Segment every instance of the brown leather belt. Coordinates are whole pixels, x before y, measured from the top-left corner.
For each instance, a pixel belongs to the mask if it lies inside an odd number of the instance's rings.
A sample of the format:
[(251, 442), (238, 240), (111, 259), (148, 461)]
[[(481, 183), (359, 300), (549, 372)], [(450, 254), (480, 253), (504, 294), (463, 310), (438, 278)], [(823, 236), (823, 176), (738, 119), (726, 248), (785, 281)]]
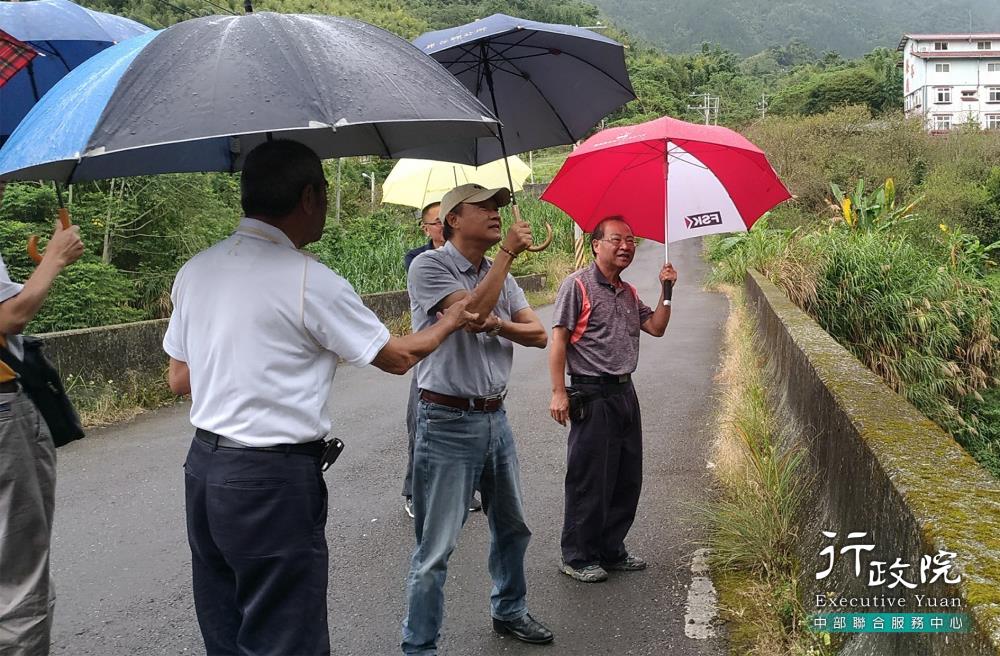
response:
[(505, 393), (490, 397), (476, 398), (465, 398), (442, 394), (422, 389), (420, 392), (420, 398), (431, 403), (437, 404), (462, 410), (472, 410), (484, 412), (494, 412), (502, 408)]
[(17, 393), (19, 390), (18, 382), (14, 381), (7, 381), (5, 382), (0, 382), (0, 393)]

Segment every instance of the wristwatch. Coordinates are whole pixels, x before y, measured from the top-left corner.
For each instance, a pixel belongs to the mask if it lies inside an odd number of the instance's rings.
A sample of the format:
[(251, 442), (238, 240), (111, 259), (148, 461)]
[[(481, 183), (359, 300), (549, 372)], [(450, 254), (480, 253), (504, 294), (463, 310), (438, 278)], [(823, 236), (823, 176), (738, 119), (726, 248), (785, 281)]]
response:
[(488, 331), (487, 330), (487, 334), (491, 337), (497, 337), (501, 331), (503, 326), (503, 320), (498, 317), (498, 322), (496, 326)]

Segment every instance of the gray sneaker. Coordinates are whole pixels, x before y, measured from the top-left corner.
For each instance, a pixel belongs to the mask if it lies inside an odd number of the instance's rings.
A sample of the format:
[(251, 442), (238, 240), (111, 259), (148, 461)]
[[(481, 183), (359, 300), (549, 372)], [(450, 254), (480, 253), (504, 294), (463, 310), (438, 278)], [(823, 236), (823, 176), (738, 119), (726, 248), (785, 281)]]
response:
[(577, 569), (565, 563), (561, 563), (560, 570), (563, 573), (578, 581), (589, 583), (595, 583), (604, 581), (608, 579), (608, 573), (599, 565), (590, 565)]
[(602, 563), (602, 567), (606, 570), (611, 571), (637, 571), (647, 569), (647, 563), (639, 557), (632, 555), (628, 555), (623, 559), (614, 563)]
[(413, 502), (411, 496), (406, 496), (404, 503), (404, 510), (411, 519), (415, 517), (413, 509)]

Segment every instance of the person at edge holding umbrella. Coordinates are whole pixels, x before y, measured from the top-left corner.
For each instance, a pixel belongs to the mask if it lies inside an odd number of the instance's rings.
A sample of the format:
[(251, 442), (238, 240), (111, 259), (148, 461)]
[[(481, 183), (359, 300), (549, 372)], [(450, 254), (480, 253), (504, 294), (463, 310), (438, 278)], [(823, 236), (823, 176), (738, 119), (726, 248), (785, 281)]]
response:
[[(623, 271), (632, 263), (636, 247), (633, 232), (624, 217), (614, 216), (603, 219), (591, 232), (591, 247), (596, 261), (588, 268), (572, 273), (559, 287), (554, 309), (552, 344), (548, 359), (553, 392), (549, 414), (562, 425), (571, 420), (568, 442), (564, 519), (561, 541), (562, 556), (560, 570), (577, 581), (592, 583), (607, 580), (607, 570), (630, 571), (646, 569), (646, 562), (627, 551), (623, 542), (635, 518), (642, 482), (642, 440), (640, 407), (630, 378), (638, 363), (640, 330), (657, 337), (663, 336), (670, 318), (670, 306), (663, 303), (663, 291), (654, 311), (641, 301), (635, 288), (620, 278)], [(659, 271), (659, 283), (677, 281), (677, 273), (669, 262)], [(576, 398), (571, 406), (564, 377), (568, 371)]]
[[(55, 596), (49, 572), (49, 559), (55, 497), (56, 453), (52, 437), (33, 404), (17, 383), (15, 373), (0, 361), (0, 564), (0, 654), (37, 656), (48, 654)], [(69, 265), (81, 257), (84, 251), (77, 225), (66, 229), (58, 224), (40, 264), (23, 285), (11, 281), (0, 257), (0, 348), (8, 349), (15, 357), (22, 357), (22, 344), (18, 335), (42, 307), (57, 276)]]
[[(439, 215), (441, 202), (436, 201), (426, 205), (421, 212), (421, 227), (428, 240), (426, 244), (410, 250), (404, 255), (404, 266), (408, 274), (412, 262), (420, 253), (442, 247), (445, 242), (443, 234), (443, 224)], [(418, 401), (418, 392), (416, 374), (411, 378), (411, 384), (406, 413), (406, 426), (408, 438), (408, 458), (402, 493), (404, 497), (404, 509), (409, 517), (413, 519), (412, 500), (412, 471), (415, 430), (415, 412)], [(470, 501), (470, 511), (477, 511), (481, 509), (481, 504), (474, 494)]]
[(192, 394), (191, 423), (197, 428), (185, 464), (186, 515), (192, 563), (195, 606), (207, 654), (314, 655), (330, 653), (327, 612), (328, 554), (326, 541), (327, 491), (321, 468), (324, 439), (331, 429), (327, 401), (339, 357), (356, 366), (371, 365), (401, 375), (475, 316), (464, 311), (467, 300), (449, 306), (429, 329), (393, 338), (344, 279), (299, 249), (321, 237), (327, 214), (327, 185), (318, 156), (299, 142), (276, 140), (263, 143), (247, 154), (241, 178), (241, 202), (246, 215), (233, 235), (189, 260), (178, 273), (172, 291), (173, 310), (162, 346), (170, 357), (168, 376), (171, 391)]
[[(543, 349), (547, 343), (546, 331), (509, 271), (514, 258), (533, 244), (529, 223), (515, 220), (504, 237), (498, 208), (508, 204), (512, 196), (507, 188), (488, 189), (476, 184), (464, 184), (444, 195), (439, 213), (444, 220), (445, 246), (420, 254), (411, 265), (408, 281), (414, 330), (436, 325), (435, 314), (463, 301), (480, 318), (454, 334), (416, 368), (420, 391), (413, 465), (413, 503), (416, 544), (407, 581), (408, 609), (402, 628), (402, 651), (407, 654), (436, 654), (444, 607), (444, 590), (448, 561), (469, 511), (468, 501), (477, 482), (491, 533), (489, 568), (493, 583), (491, 610), (494, 631), (531, 643), (550, 643), (552, 633), (527, 612), (524, 556), (531, 534), (525, 522), (515, 445), (503, 404), (515, 344)], [(485, 257), (486, 250), (499, 243), (499, 250), (494, 261)]]

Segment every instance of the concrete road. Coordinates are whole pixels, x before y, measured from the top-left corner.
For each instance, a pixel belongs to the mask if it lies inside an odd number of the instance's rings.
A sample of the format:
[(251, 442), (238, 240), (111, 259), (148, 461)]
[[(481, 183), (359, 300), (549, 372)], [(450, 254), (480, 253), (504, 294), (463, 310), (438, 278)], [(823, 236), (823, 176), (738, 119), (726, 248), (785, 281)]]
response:
[[(643, 336), (636, 385), (642, 406), (645, 431), (645, 479), (638, 516), (626, 546), (651, 564), (644, 573), (614, 573), (606, 584), (580, 584), (558, 572), (566, 430), (548, 417), (549, 387), (545, 351), (517, 347), (507, 407), (518, 443), (528, 520), (534, 534), (527, 555), (530, 610), (555, 632), (555, 644), (536, 648), (493, 634), (489, 620), (488, 531), (481, 512), (471, 515), (450, 564), (441, 652), (450, 655), (544, 654), (549, 655), (643, 654), (722, 655), (721, 639), (695, 640), (685, 637), (684, 617), (691, 558), (702, 532), (692, 510), (707, 489), (706, 454), (715, 403), (713, 377), (718, 364), (721, 328), (728, 310), (725, 297), (700, 291), (705, 268), (697, 241), (672, 246), (671, 254), (682, 280), (675, 291), (674, 314), (665, 338)], [(92, 432), (88, 438), (60, 450), (53, 562), (57, 599), (53, 653), (76, 656), (203, 653), (191, 597), (189, 555), (184, 526), (182, 465), (191, 435), (185, 404), (146, 415), (129, 424)], [(397, 653), (404, 606), (404, 582), (414, 537), (399, 494), (407, 446), (402, 422), (410, 377), (394, 377), (373, 369), (342, 367), (334, 380), (334, 431), (348, 446), (326, 478), (330, 487), (329, 538), (332, 569), (329, 602), (331, 637), (334, 654), (368, 655)], [(646, 242), (626, 275), (649, 304), (657, 299), (656, 275), (663, 257), (660, 245)], [(551, 307), (539, 309), (548, 327)]]

